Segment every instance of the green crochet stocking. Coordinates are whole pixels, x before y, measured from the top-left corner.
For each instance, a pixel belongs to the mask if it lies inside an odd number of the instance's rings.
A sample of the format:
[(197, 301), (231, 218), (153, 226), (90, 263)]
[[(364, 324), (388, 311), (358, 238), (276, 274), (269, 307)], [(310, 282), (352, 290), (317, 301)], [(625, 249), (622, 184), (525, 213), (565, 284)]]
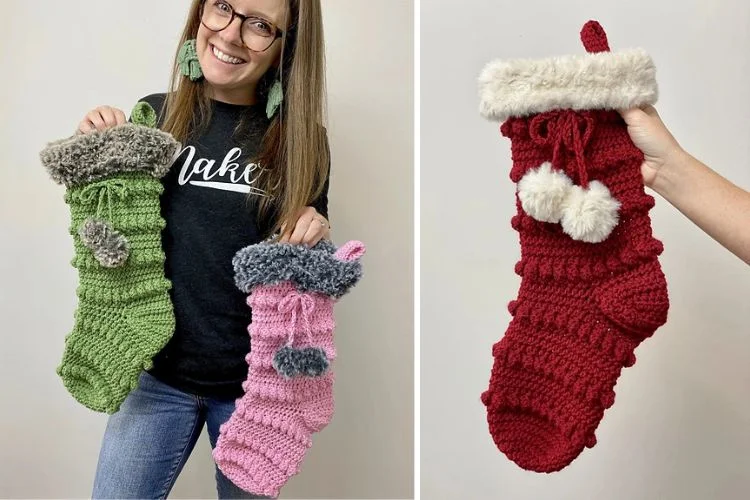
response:
[(151, 368), (153, 356), (161, 350), (174, 332), (174, 315), (169, 295), (171, 284), (164, 276), (164, 256), (161, 244), (161, 231), (166, 223), (161, 216), (159, 199), (163, 189), (159, 179), (166, 173), (180, 146), (169, 134), (139, 124), (125, 124), (99, 132), (75, 136), (48, 144), (41, 154), (42, 162), (53, 180), (67, 187), (65, 199), (70, 208), (71, 220), (70, 232), (73, 238), (75, 253), (72, 263), (79, 275), (78, 302), (73, 330), (66, 336), (62, 361), (56, 370), (70, 394), (83, 405), (95, 411), (114, 413), (137, 383), (141, 370)]

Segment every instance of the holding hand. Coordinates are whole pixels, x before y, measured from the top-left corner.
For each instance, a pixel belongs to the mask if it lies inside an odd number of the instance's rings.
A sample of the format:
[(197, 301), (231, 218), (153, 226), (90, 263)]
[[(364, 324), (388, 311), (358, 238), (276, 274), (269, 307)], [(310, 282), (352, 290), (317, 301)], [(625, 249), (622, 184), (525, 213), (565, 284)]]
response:
[(127, 122), (126, 116), (122, 110), (109, 106), (99, 106), (86, 114), (82, 121), (78, 124), (77, 134), (85, 134), (97, 131), (102, 131), (108, 128), (123, 124)]
[(637, 108), (626, 110), (620, 112), (628, 127), (628, 132), (632, 141), (644, 153), (644, 162), (641, 169), (645, 185), (653, 188), (660, 168), (668, 163), (676, 163), (681, 161), (679, 157), (685, 153), (664, 124), (655, 108), (649, 105), (641, 109)]
[(290, 228), (282, 227), (282, 235), (278, 242), (282, 243), (301, 244), (310, 247), (314, 246), (322, 239), (330, 239), (330, 225), (326, 218), (317, 212), (315, 208), (308, 206), (301, 210), (300, 214), (294, 227)]
[(633, 142), (644, 154), (644, 161), (641, 167), (644, 184), (658, 193), (714, 239), (745, 262), (750, 263), (750, 193), (729, 181), (683, 150), (661, 120), (656, 110), (651, 106), (641, 108), (619, 111), (627, 125), (628, 134)]

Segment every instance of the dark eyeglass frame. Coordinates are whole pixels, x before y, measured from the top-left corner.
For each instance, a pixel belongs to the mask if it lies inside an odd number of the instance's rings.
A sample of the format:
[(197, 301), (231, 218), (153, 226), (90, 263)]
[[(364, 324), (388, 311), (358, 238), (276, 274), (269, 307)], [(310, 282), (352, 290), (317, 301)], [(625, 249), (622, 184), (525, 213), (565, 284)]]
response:
[[(241, 20), (240, 29), (240, 37), (242, 42), (245, 47), (254, 52), (262, 53), (269, 49), (274, 44), (277, 39), (282, 38), (285, 34), (285, 32), (269, 21), (265, 19), (254, 16), (250, 16), (242, 14), (236, 12), (233, 6), (225, 0), (220, 0), (230, 8), (231, 12), (230, 20), (223, 28), (216, 30), (209, 27), (203, 22), (204, 9), (208, 0), (203, 0), (200, 9), (199, 16), (201, 24), (207, 29), (213, 32), (219, 32), (229, 27), (233, 22), (235, 18), (239, 18)], [(250, 48), (244, 40), (242, 33), (242, 27), (247, 19), (257, 19), (269, 24), (275, 29), (275, 35), (273, 39), (265, 49), (258, 51)]]

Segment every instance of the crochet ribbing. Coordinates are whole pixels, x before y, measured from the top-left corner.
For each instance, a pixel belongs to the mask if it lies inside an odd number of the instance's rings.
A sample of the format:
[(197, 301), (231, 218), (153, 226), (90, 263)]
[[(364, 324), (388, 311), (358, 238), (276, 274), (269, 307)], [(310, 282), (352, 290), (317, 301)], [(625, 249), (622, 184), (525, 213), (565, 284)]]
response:
[(248, 329), (251, 340), (251, 351), (246, 357), (249, 367), (247, 380), (243, 383), (244, 395), (237, 400), (235, 410), (229, 420), (222, 425), (213, 456), (218, 466), (227, 477), (244, 490), (257, 494), (275, 497), (289, 478), (298, 473), (307, 450), (312, 445), (311, 434), (321, 431), (331, 420), (334, 410), (333, 386), (334, 374), (331, 368), (305, 375), (306, 360), (302, 360), (293, 374), (278, 365), (278, 352), (284, 348), (298, 353), (308, 349), (323, 351), (326, 364), (335, 360), (333, 305), (362, 277), (360, 260), (365, 248), (360, 242), (350, 242), (337, 250), (330, 242), (323, 241), (311, 249), (285, 244), (262, 243), (244, 248), (234, 258), (236, 281), (241, 291), (250, 292), (247, 302), (252, 310), (252, 322)]
[(164, 275), (164, 255), (161, 244), (161, 231), (165, 224), (160, 214), (159, 197), (163, 189), (159, 178), (167, 172), (180, 145), (169, 134), (136, 124), (124, 124), (104, 131), (75, 136), (51, 143), (41, 152), (42, 162), (53, 180), (67, 187), (64, 199), (69, 206), (71, 218), (70, 233), (73, 238), (75, 255), (71, 263), (78, 270), (79, 284), (77, 288), (78, 303), (73, 329), (66, 337), (62, 361), (56, 370), (70, 394), (83, 405), (95, 411), (114, 413), (131, 390), (136, 386), (140, 372), (151, 366), (151, 359), (167, 342), (174, 330), (174, 316), (168, 292), (171, 285)]
[[(634, 349), (667, 320), (668, 304), (666, 282), (657, 258), (664, 247), (652, 235), (648, 212), (655, 200), (644, 192), (640, 169), (644, 157), (629, 138), (625, 124), (613, 108), (621, 96), (601, 96), (594, 88), (590, 109), (555, 108), (555, 101), (585, 103), (580, 94), (569, 97), (561, 89), (554, 99), (529, 104), (528, 112), (505, 119), (500, 132), (511, 140), (513, 163), (510, 178), (518, 183), (548, 161), (557, 176), (565, 175), (582, 194), (596, 181), (604, 185), (618, 205), (616, 224), (604, 240), (596, 243), (573, 238), (560, 221), (542, 221), (525, 211), (520, 194), (516, 198), (517, 213), (512, 220), (512, 226), (520, 235), (521, 257), (514, 270), (523, 278), (517, 298), (508, 305), (513, 318), (503, 338), (493, 346), (494, 361), (488, 389), (482, 394), (491, 435), (499, 449), (523, 469), (549, 473), (567, 466), (586, 448), (596, 444), (595, 432), (605, 412), (615, 401), (614, 387), (622, 369), (635, 363)], [(606, 37), (597, 22), (588, 22), (581, 34), (586, 47), (593, 51), (608, 51)], [(656, 96), (652, 82), (645, 82), (641, 96)], [(510, 109), (504, 101), (491, 102), (494, 109)], [(541, 199), (546, 202), (563, 200), (564, 196)], [(568, 217), (583, 217), (587, 215), (568, 211)], [(556, 210), (538, 203), (549, 214)], [(558, 207), (564, 214), (567, 209), (564, 201)], [(597, 79), (597, 73), (587, 73), (586, 78)]]

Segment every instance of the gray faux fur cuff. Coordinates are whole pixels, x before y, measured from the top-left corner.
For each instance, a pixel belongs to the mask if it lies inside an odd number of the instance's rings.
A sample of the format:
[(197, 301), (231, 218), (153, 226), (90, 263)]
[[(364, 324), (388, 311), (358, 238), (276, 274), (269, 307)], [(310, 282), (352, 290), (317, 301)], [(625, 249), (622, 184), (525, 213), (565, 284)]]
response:
[(128, 123), (101, 131), (78, 135), (49, 143), (40, 154), (41, 161), (54, 181), (67, 187), (92, 182), (116, 174), (127, 172), (143, 172), (159, 178), (166, 174), (181, 146), (170, 134), (153, 128)]
[(311, 248), (297, 245), (265, 242), (245, 247), (238, 252), (233, 259), (236, 286), (245, 293), (249, 294), (254, 286), (273, 284), (289, 281), (293, 282), (300, 291), (321, 293), (338, 299), (345, 294), (358, 282), (362, 275), (362, 266), (359, 259), (364, 252), (364, 246), (358, 242), (349, 242), (338, 250), (331, 241), (321, 240), (317, 245)]
[(655, 103), (658, 96), (655, 65), (649, 55), (639, 48), (617, 52), (603, 52), (535, 60), (526, 59), (489, 62), (479, 76), (480, 100), (480, 114), (489, 120), (503, 121), (512, 116), (520, 117), (557, 109), (583, 110), (588, 109), (625, 109)]

